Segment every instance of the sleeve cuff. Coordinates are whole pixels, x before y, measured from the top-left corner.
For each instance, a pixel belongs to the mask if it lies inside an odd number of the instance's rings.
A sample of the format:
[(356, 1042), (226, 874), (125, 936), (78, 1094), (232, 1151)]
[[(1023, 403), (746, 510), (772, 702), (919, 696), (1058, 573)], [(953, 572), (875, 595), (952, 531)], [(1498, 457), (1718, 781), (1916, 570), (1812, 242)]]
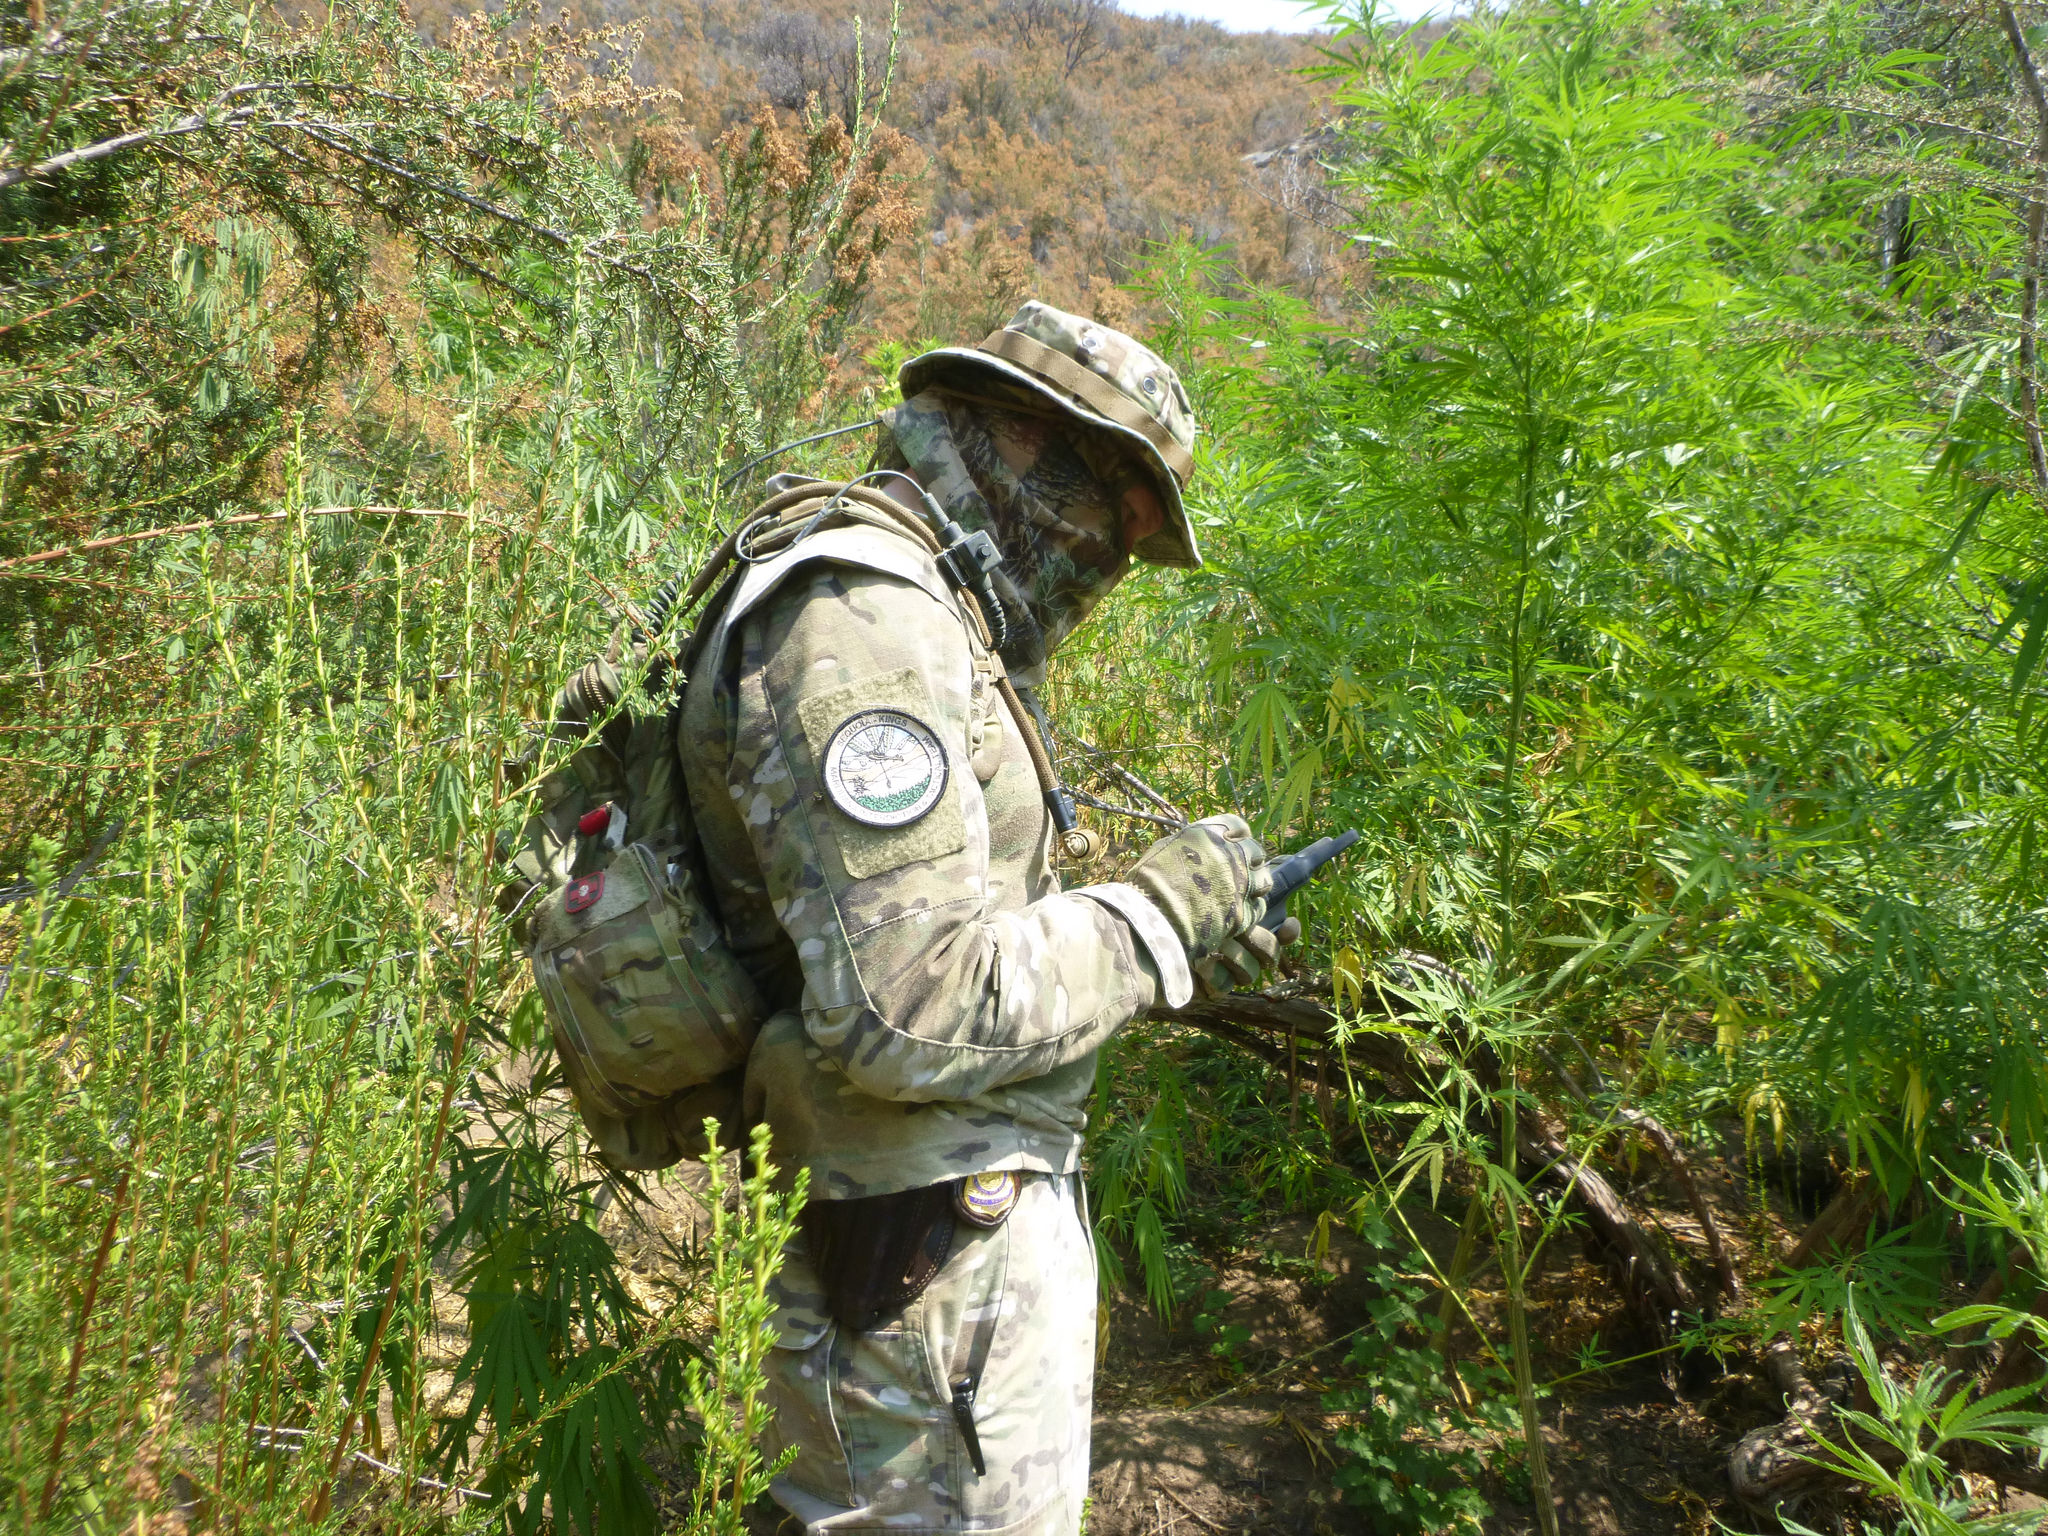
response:
[(1105, 906), (1125, 920), (1150, 957), (1160, 977), (1164, 1003), (1171, 1008), (1184, 1007), (1193, 997), (1194, 983), (1186, 951), (1158, 907), (1137, 887), (1123, 883), (1105, 883), (1078, 888), (1070, 894), (1089, 898)]

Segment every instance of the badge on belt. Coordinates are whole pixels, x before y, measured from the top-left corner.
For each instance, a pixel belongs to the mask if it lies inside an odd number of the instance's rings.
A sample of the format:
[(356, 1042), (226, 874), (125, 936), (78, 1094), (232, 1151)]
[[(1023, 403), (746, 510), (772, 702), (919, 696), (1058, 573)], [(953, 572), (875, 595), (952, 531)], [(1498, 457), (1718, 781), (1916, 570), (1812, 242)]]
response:
[(1021, 1189), (1021, 1180), (1015, 1171), (974, 1173), (961, 1179), (954, 1186), (954, 1202), (957, 1213), (967, 1222), (983, 1228), (995, 1228), (1005, 1221), (1017, 1203)]

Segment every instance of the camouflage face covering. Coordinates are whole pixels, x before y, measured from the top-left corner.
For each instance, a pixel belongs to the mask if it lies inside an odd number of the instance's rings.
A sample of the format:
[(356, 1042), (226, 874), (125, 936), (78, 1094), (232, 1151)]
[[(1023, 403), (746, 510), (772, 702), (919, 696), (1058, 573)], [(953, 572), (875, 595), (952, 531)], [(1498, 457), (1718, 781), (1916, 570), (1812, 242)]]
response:
[(1019, 686), (1041, 685), (1046, 660), (1128, 571), (1131, 545), (1162, 526), (1163, 516), (1124, 510), (1130, 488), (1147, 483), (1142, 470), (1113, 443), (1027, 400), (1007, 401), (992, 395), (971, 400), (933, 388), (882, 414), (896, 450), (883, 449), (880, 463), (912, 473), (953, 518), (969, 531), (988, 529), (1005, 555), (998, 579), (1010, 635), (1000, 654)]

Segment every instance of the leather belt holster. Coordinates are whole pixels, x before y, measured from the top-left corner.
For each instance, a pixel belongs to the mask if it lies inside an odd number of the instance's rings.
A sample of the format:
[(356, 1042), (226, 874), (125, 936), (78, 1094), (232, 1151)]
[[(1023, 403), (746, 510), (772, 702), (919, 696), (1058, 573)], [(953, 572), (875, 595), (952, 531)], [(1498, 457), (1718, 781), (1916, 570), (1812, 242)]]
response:
[(950, 1252), (956, 1222), (952, 1184), (939, 1184), (920, 1189), (871, 1197), (808, 1202), (800, 1217), (812, 1264), (823, 1285), (831, 1314), (842, 1327), (863, 1334), (910, 1303), (928, 1287)]
[(914, 1190), (856, 1199), (811, 1201), (802, 1211), (801, 1222), (812, 1264), (823, 1286), (831, 1315), (844, 1328), (864, 1334), (911, 1303), (929, 1286), (949, 1256), (958, 1220), (983, 1229), (1001, 1226), (1016, 1204), (1024, 1175), (1005, 1171), (979, 1174)]

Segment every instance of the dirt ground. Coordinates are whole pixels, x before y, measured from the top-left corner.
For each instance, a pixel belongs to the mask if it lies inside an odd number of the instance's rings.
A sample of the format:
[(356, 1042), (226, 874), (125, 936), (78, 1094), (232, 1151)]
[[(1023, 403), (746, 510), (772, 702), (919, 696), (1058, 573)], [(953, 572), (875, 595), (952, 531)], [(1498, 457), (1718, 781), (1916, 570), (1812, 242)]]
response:
[[(1205, 1340), (1184, 1327), (1167, 1329), (1136, 1298), (1118, 1298), (1108, 1308), (1108, 1340), (1098, 1378), (1090, 1536), (1201, 1536), (1202, 1532), (1367, 1533), (1389, 1529), (1340, 1502), (1332, 1485), (1329, 1437), (1338, 1422), (1323, 1409), (1323, 1391), (1350, 1378), (1341, 1345), (1374, 1297), (1368, 1250), (1340, 1232), (1330, 1246), (1325, 1280), (1254, 1264), (1225, 1266), (1217, 1283), (1232, 1294), (1229, 1317), (1257, 1317), (1240, 1384), (1219, 1373)], [(1778, 1533), (1777, 1521), (1742, 1509), (1730, 1495), (1727, 1458), (1743, 1436), (1780, 1418), (1783, 1404), (1744, 1355), (1668, 1354), (1621, 1364), (1649, 1347), (1607, 1276), (1567, 1234), (1529, 1286), (1536, 1381), (1560, 1382), (1543, 1404), (1545, 1452), (1562, 1530), (1572, 1536), (1706, 1536), (1720, 1532)], [(1814, 1195), (1793, 1185), (1765, 1191), (1770, 1208), (1758, 1218), (1732, 1174), (1743, 1166), (1739, 1155), (1693, 1168), (1742, 1273), (1767, 1273), (1752, 1250), (1760, 1242), (1777, 1252), (1806, 1221)], [(1648, 1177), (1625, 1192), (1639, 1213), (1661, 1226), (1679, 1252), (1704, 1261), (1703, 1235), (1676, 1193)], [(1485, 1536), (1521, 1536), (1539, 1529), (1526, 1485), (1489, 1469), (1475, 1485), (1493, 1511), (1481, 1524)], [(1891, 1528), (1876, 1508), (1815, 1508), (1800, 1515), (1820, 1531)], [(1453, 1224), (1425, 1210), (1409, 1213), (1417, 1237), (1442, 1266), (1457, 1239)], [(1312, 1229), (1298, 1218), (1273, 1222), (1260, 1246), (1267, 1255), (1303, 1252)], [(1498, 1338), (1504, 1297), (1487, 1293), (1484, 1274), (1476, 1278), (1475, 1311)], [(2003, 1508), (2042, 1507), (2048, 1533), (2048, 1505), (2013, 1494)], [(1589, 1346), (1615, 1367), (1586, 1371)], [(1453, 1344), (1469, 1352), (1473, 1335), (1459, 1328)]]
[[(1209, 1258), (1214, 1287), (1229, 1294), (1224, 1316), (1251, 1329), (1227, 1366), (1216, 1360), (1186, 1307), (1168, 1327), (1133, 1290), (1106, 1307), (1098, 1372), (1089, 1536), (1201, 1536), (1205, 1533), (1375, 1533), (1387, 1529), (1341, 1501), (1330, 1478), (1338, 1419), (1324, 1410), (1323, 1393), (1358, 1376), (1345, 1362), (1351, 1336), (1377, 1294), (1372, 1251), (1339, 1229), (1319, 1270), (1304, 1259), (1313, 1230), (1307, 1219), (1277, 1215), (1245, 1251)], [(1545, 1445), (1563, 1531), (1581, 1536), (1707, 1536), (1718, 1531), (1772, 1533), (1776, 1523), (1738, 1509), (1729, 1495), (1726, 1458), (1741, 1436), (1778, 1418), (1783, 1409), (1747, 1363), (1668, 1355), (1586, 1372), (1590, 1349), (1615, 1362), (1646, 1347), (1607, 1276), (1565, 1235), (1529, 1288), (1538, 1382), (1578, 1374), (1544, 1401)], [(658, 1186), (653, 1207), (609, 1215), (606, 1225), (650, 1301), (670, 1289), (674, 1251), (695, 1244), (702, 1208), (677, 1181)], [(1803, 1220), (1798, 1194), (1774, 1195), (1767, 1219), (1755, 1221), (1731, 1172), (1736, 1159), (1694, 1169), (1745, 1273), (1748, 1244), (1761, 1238), (1777, 1244)], [(1490, 1467), (1475, 1485), (1493, 1511), (1481, 1525), (1486, 1536), (1518, 1536), (1538, 1529), (1526, 1489), (1507, 1467)], [(1626, 1191), (1683, 1252), (1699, 1256), (1700, 1232), (1676, 1196), (1646, 1181)], [(1405, 1214), (1439, 1265), (1447, 1262), (1457, 1234), (1452, 1222), (1420, 1207)], [(1474, 1307), (1491, 1330), (1501, 1303), (1479, 1274)], [(795, 1529), (764, 1505), (753, 1524), (760, 1533)], [(1841, 1512), (1812, 1511), (1806, 1518), (1827, 1531)], [(1460, 1328), (1453, 1343), (1469, 1351), (1474, 1339)]]
[[(1218, 1375), (1201, 1338), (1164, 1331), (1141, 1305), (1121, 1300), (1111, 1308), (1111, 1339), (1099, 1378), (1090, 1536), (1166, 1536), (1172, 1532), (1365, 1532), (1375, 1529), (1362, 1514), (1339, 1503), (1329, 1478), (1333, 1421), (1322, 1409), (1322, 1392), (1345, 1375), (1341, 1347), (1315, 1352), (1354, 1327), (1370, 1294), (1351, 1281), (1362, 1254), (1339, 1243), (1331, 1253), (1337, 1276), (1325, 1286), (1231, 1270), (1220, 1285), (1270, 1318), (1247, 1353), (1255, 1385), (1236, 1392)], [(1546, 1446), (1564, 1529), (1595, 1536), (1709, 1532), (1713, 1514), (1726, 1518), (1724, 1457), (1739, 1434), (1774, 1415), (1749, 1380), (1731, 1376), (1691, 1396), (1675, 1390), (1653, 1364), (1639, 1364), (1563, 1389), (1546, 1415)], [(1618, 1319), (1596, 1312), (1604, 1284), (1589, 1264), (1554, 1267), (1533, 1301), (1535, 1334), (1558, 1340), (1583, 1332), (1587, 1299), (1611, 1334)], [(1535, 1530), (1534, 1509), (1516, 1500), (1511, 1483), (1489, 1476), (1479, 1489), (1496, 1511), (1483, 1528), (1491, 1536)], [(1539, 1377), (1572, 1370), (1575, 1356), (1551, 1348), (1538, 1357)]]
[[(1218, 1285), (1234, 1297), (1226, 1316), (1260, 1318), (1242, 1358), (1250, 1385), (1239, 1389), (1209, 1358), (1207, 1341), (1185, 1329), (1167, 1331), (1141, 1303), (1121, 1298), (1110, 1307), (1108, 1347), (1098, 1377), (1091, 1536), (1195, 1536), (1199, 1532), (1351, 1533), (1375, 1530), (1366, 1515), (1341, 1503), (1330, 1481), (1332, 1417), (1323, 1411), (1323, 1391), (1349, 1377), (1341, 1338), (1357, 1326), (1373, 1296), (1363, 1247), (1340, 1237), (1330, 1246), (1330, 1279), (1319, 1282), (1235, 1266), (1222, 1272)], [(1725, 1455), (1740, 1434), (1775, 1415), (1761, 1392), (1745, 1376), (1727, 1375), (1691, 1393), (1653, 1361), (1590, 1376), (1560, 1390), (1545, 1412), (1548, 1460), (1565, 1530), (1592, 1536), (1692, 1536), (1735, 1514), (1726, 1501)], [(1627, 1324), (1603, 1276), (1577, 1255), (1549, 1265), (1530, 1297), (1539, 1381), (1577, 1369), (1577, 1347), (1591, 1339), (1626, 1340)], [(1534, 1512), (1508, 1481), (1488, 1473), (1479, 1488), (1495, 1512), (1483, 1527), (1488, 1536), (1514, 1536), (1536, 1529)], [(1274, 1249), (1306, 1247), (1307, 1224), (1279, 1223)], [(1442, 1240), (1446, 1256), (1455, 1235), (1445, 1222), (1422, 1234), (1431, 1247)]]

